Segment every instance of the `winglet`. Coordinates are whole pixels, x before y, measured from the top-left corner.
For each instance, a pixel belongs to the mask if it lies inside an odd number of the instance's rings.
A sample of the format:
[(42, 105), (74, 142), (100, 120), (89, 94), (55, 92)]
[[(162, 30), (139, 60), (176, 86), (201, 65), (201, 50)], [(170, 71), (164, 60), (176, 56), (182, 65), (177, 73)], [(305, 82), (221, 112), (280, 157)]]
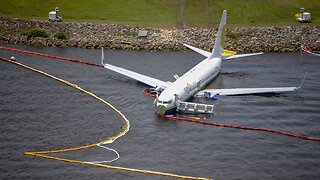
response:
[(308, 74), (308, 72), (306, 72), (303, 79), (300, 84), (296, 89), (300, 89), (302, 86)]
[(104, 49), (103, 46), (101, 50), (102, 50), (101, 60), (101, 64), (104, 65)]
[(223, 37), (221, 36), (223, 35), (224, 27), (226, 23), (227, 19), (227, 11), (225, 10), (224, 9), (223, 13), (219, 27), (216, 40), (214, 46), (213, 51), (212, 49), (212, 53), (209, 58), (209, 59), (213, 59), (211, 58), (222, 56), (220, 55), (223, 51), (223, 47), (221, 46), (222, 40)]

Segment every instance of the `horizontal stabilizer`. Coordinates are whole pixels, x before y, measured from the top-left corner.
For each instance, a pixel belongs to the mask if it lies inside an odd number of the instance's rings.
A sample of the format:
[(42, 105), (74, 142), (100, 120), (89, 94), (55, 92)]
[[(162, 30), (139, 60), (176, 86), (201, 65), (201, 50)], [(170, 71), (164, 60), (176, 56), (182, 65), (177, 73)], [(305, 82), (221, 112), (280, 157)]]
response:
[(229, 60), (239, 58), (251, 56), (260, 55), (264, 53), (262, 52), (258, 52), (260, 53), (255, 53), (241, 54), (234, 55), (228, 56), (224, 56), (223, 55), (222, 60)]
[(211, 53), (206, 51), (192, 46), (187, 44), (183, 44), (183, 45), (196, 52), (206, 57), (208, 57), (212, 54)]
[[(222, 56), (222, 60), (231, 60), (233, 59), (245, 57), (259, 55), (263, 54), (263, 52), (255, 53), (239, 54), (236, 53), (238, 52), (228, 50), (224, 50), (221, 54)], [(183, 44), (183, 45), (196, 52), (206, 57), (208, 57), (212, 54), (210, 52), (203, 50), (187, 44)]]

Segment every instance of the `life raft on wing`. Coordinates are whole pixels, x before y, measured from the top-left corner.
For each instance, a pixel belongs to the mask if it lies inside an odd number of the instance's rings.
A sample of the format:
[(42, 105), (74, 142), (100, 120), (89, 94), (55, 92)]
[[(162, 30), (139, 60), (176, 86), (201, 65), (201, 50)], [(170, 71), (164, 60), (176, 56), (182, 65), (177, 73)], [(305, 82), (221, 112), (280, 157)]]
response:
[(316, 51), (311, 49), (307, 46), (301, 46), (302, 50), (308, 53), (315, 55), (320, 56), (320, 51)]

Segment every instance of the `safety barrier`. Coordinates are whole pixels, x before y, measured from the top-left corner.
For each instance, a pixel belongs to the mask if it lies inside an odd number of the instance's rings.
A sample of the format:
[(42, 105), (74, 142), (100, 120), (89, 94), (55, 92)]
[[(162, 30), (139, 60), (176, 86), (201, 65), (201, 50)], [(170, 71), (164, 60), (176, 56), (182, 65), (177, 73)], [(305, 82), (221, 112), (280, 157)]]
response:
[(90, 63), (85, 61), (73, 59), (72, 58), (68, 58), (57, 56), (46, 54), (35, 52), (24, 50), (17, 49), (13, 48), (6, 47), (4, 46), (0, 46), (0, 50), (1, 49), (12, 51), (24, 53), (33, 55), (45, 57), (50, 58), (62, 60), (67, 61), (89, 65), (99, 67), (104, 67), (104, 66), (100, 64)]
[(320, 56), (320, 52), (318, 51), (313, 50), (311, 49), (307, 46), (301, 46), (302, 50), (308, 53), (315, 55)]
[(318, 138), (314, 138), (310, 137), (302, 136), (295, 134), (287, 132), (275, 130), (262, 128), (255, 128), (243, 126), (235, 125), (224, 124), (207, 122), (206, 121), (194, 120), (182, 117), (177, 117), (170, 115), (158, 115), (161, 117), (178, 121), (183, 121), (196, 123), (213, 126), (220, 127), (230, 128), (246, 130), (258, 131), (262, 131), (266, 132), (279, 134), (302, 139), (312, 141), (316, 141), (320, 142), (320, 139)]
[(129, 131), (130, 125), (128, 120), (122, 113), (109, 103), (97, 96), (90, 92), (83, 89), (76, 85), (64, 80), (44, 72), (33, 68), (18, 62), (13, 61), (5, 59), (0, 57), (0, 60), (14, 64), (27, 69), (33, 71), (51, 78), (62, 83), (74, 88), (96, 99), (111, 108), (115, 112), (123, 119), (126, 124), (125, 129), (117, 135), (109, 138), (109, 139), (96, 143), (88, 145), (78, 147), (63, 149), (34, 152), (26, 152), (23, 154), (30, 155), (50, 159), (67, 162), (88, 165), (98, 167), (124, 171), (140, 173), (155, 175), (171, 177), (175, 178), (188, 179), (208, 180), (209, 178), (196, 177), (179, 175), (154, 171), (136, 169), (132, 168), (128, 168), (116, 166), (112, 166), (104, 164), (75, 160), (57, 157), (48, 155), (48, 154), (53, 153), (59, 153), (80, 150), (90, 148), (113, 142), (117, 139), (125, 135)]

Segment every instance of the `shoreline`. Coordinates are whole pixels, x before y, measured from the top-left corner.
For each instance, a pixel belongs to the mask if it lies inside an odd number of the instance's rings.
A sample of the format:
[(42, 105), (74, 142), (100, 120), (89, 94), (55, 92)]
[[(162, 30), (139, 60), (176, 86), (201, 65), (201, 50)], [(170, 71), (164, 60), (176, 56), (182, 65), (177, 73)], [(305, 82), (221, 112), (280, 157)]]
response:
[[(103, 47), (111, 49), (132, 50), (161, 51), (186, 51), (187, 49), (181, 44), (185, 43), (211, 52), (217, 29), (195, 28), (178, 29), (174, 28), (167, 29), (155, 28), (150, 28), (109, 24), (78, 23), (72, 22), (53, 22), (38, 20), (25, 20), (16, 18), (4, 17), (0, 17), (0, 27), (4, 29), (6, 33), (0, 35), (0, 43), (7, 44), (16, 44), (37, 45), (63, 47), (98, 48)], [(302, 45), (306, 45), (312, 49), (320, 51), (320, 26), (287, 26), (279, 27), (273, 26), (271, 27), (249, 27), (227, 28), (226, 32), (225, 49), (240, 52), (289, 52), (300, 51)], [(29, 38), (22, 34), (33, 28), (41, 28), (50, 33), (49, 38)], [(68, 38), (64, 40), (58, 39), (53, 36), (59, 32), (65, 32)], [(147, 31), (146, 37), (138, 37), (138, 30)]]

